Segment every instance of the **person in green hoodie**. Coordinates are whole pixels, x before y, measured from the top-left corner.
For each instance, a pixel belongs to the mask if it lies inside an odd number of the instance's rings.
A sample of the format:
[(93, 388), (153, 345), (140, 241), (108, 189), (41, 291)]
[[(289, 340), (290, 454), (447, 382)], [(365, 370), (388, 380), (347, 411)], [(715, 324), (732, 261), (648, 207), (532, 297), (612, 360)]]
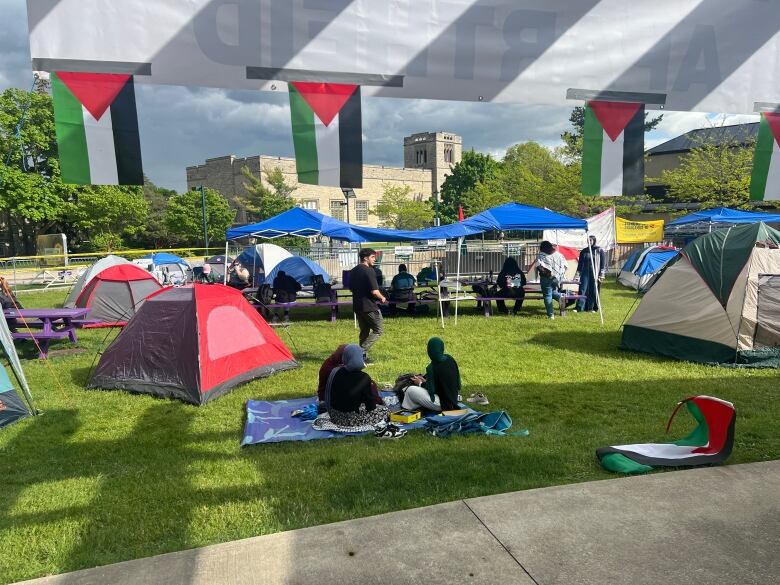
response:
[(431, 361), (426, 370), (425, 376), (415, 376), (413, 385), (407, 387), (401, 406), (405, 409), (411, 410), (420, 408), (431, 411), (453, 410), (458, 408), (458, 398), (461, 388), (461, 381), (457, 363), (453, 357), (444, 352), (444, 341), (437, 337), (432, 337), (427, 343), (427, 352)]

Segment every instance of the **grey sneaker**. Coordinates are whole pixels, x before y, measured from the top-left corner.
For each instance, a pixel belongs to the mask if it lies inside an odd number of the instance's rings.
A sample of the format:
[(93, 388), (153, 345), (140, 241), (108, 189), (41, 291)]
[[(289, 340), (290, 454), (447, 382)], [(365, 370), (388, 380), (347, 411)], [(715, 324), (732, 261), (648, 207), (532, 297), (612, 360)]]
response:
[(480, 392), (481, 393), (475, 393), (466, 399), (467, 402), (476, 404), (481, 405), (488, 405), (489, 403), (488, 399), (484, 394)]

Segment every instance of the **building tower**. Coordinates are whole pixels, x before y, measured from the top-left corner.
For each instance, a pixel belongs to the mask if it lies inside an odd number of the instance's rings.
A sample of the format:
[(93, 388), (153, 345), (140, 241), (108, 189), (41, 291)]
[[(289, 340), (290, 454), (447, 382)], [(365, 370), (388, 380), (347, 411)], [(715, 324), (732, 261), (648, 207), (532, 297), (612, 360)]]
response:
[(439, 131), (418, 133), (404, 138), (404, 167), (428, 169), (432, 170), (432, 190), (438, 193), (445, 179), (446, 175), (451, 174), (451, 167), (461, 161), (462, 155), (462, 138), (450, 132)]

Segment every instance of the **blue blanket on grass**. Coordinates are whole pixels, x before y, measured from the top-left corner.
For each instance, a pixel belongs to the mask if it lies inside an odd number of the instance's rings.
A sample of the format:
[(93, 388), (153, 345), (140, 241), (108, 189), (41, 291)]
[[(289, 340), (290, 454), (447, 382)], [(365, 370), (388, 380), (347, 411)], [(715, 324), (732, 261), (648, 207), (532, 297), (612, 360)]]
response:
[[(307, 441), (320, 439), (341, 438), (346, 436), (365, 435), (371, 432), (338, 432), (317, 430), (312, 427), (312, 420), (304, 420), (298, 417), (292, 417), (291, 413), (317, 401), (316, 397), (273, 401), (248, 400), (246, 407), (247, 414), (244, 435), (240, 446), (262, 443), (268, 443), (288, 441)], [(417, 421), (403, 425), (403, 429), (423, 428), (427, 422), (424, 417)], [(391, 396), (393, 392), (381, 392), (382, 396)]]

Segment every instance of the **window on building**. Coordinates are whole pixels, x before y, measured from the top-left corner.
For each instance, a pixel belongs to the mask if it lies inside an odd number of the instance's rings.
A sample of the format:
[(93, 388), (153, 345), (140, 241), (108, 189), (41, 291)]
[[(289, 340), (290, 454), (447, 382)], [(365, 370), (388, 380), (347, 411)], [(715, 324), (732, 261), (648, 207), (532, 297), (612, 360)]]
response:
[(355, 200), (355, 214), (357, 222), (367, 222), (369, 214), (369, 202), (365, 200)]
[(343, 221), (345, 214), (343, 200), (330, 200), (330, 215), (335, 218)]
[(444, 152), (444, 162), (449, 163), (453, 162), (452, 161), (452, 148), (450, 147), (445, 147)]
[(318, 210), (318, 201), (316, 200), (303, 200), (301, 203), (301, 207), (305, 209), (314, 210)]

